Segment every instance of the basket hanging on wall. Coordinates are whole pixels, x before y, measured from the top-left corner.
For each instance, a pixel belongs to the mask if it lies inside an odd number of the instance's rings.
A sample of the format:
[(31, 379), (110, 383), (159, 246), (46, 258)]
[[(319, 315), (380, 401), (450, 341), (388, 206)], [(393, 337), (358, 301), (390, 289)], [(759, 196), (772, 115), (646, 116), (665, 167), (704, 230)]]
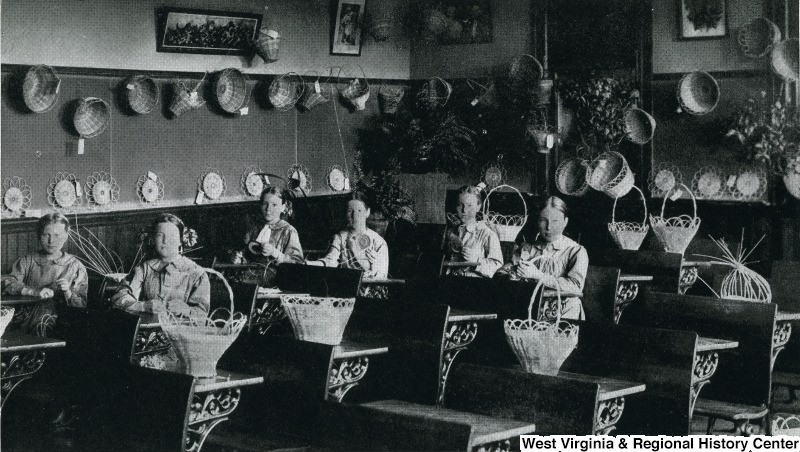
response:
[(233, 114), (241, 113), (243, 108), (247, 106), (249, 94), (247, 83), (247, 76), (240, 71), (234, 68), (227, 68), (218, 74), (215, 84), (215, 92), (217, 101), (219, 105), (225, 112)]
[(181, 81), (175, 83), (173, 88), (174, 90), (174, 94), (169, 109), (176, 118), (187, 112), (199, 108), (205, 104), (205, 100), (203, 99), (199, 89), (205, 80), (207, 74), (204, 74), (203, 78), (191, 90)]
[[(697, 208), (696, 199), (689, 188), (682, 184), (678, 185), (684, 189), (691, 196), (694, 211), (693, 216), (686, 215), (682, 215), (675, 217), (665, 218), (664, 213), (666, 202), (669, 196), (665, 196), (663, 202), (660, 216), (650, 215), (650, 223), (654, 233), (659, 242), (665, 251), (676, 253), (683, 254), (699, 229), (701, 221), (697, 214)], [(674, 189), (674, 199), (680, 198), (681, 190), (677, 185)]]
[(628, 164), (626, 159), (619, 152), (613, 151), (607, 151), (602, 153), (594, 159), (587, 169), (586, 176), (587, 184), (592, 188), (614, 198), (626, 195), (634, 185), (634, 175)]
[(155, 204), (161, 201), (164, 197), (164, 185), (160, 178), (155, 173), (148, 171), (147, 173), (140, 175), (137, 181), (137, 195), (142, 205)]
[(276, 31), (262, 28), (259, 33), (255, 46), (256, 53), (267, 63), (279, 60), (279, 52), (281, 40), (280, 34)]
[(208, 168), (198, 179), (198, 193), (202, 193), (204, 197), (210, 200), (216, 200), (222, 197), (226, 189), (226, 183), (224, 178), (219, 172), (214, 169)]
[(48, 188), (48, 203), (55, 208), (63, 210), (71, 209), (80, 206), (83, 202), (83, 190), (80, 181), (72, 174), (64, 172), (58, 172), (50, 181)]
[(253, 197), (259, 197), (263, 191), (267, 186), (264, 176), (263, 171), (259, 168), (253, 165), (251, 165), (244, 170), (240, 179), (240, 192), (246, 196)]
[(660, 162), (658, 167), (652, 170), (649, 176), (649, 188), (652, 197), (663, 197), (677, 185), (683, 183), (682, 175), (676, 165), (664, 162)]
[(29, 209), (31, 205), (32, 195), (32, 191), (30, 187), (24, 179), (15, 176), (10, 178), (5, 179), (2, 186), (3, 190), (2, 195), (2, 206), (3, 212), (9, 213), (13, 216), (21, 216), (25, 210)]
[(75, 129), (82, 138), (92, 138), (101, 134), (106, 128), (110, 121), (110, 109), (108, 105), (104, 100), (93, 97), (89, 97), (80, 100), (73, 118), (73, 122)]
[(120, 188), (115, 179), (110, 174), (103, 172), (96, 172), (86, 178), (86, 186), (89, 204), (93, 206), (109, 206), (118, 201), (119, 197)]
[[(366, 103), (370, 95), (370, 85), (367, 79), (364, 69), (359, 64), (359, 68), (362, 73), (362, 79), (354, 78), (347, 86), (344, 90), (340, 90), (341, 97), (357, 111), (363, 111), (366, 107)], [(341, 68), (338, 75), (341, 79)]]
[(313, 188), (312, 179), (309, 171), (305, 165), (295, 164), (290, 167), (287, 172), (287, 181), (289, 181), (290, 189), (301, 192), (305, 197), (309, 194)]
[(382, 111), (385, 114), (394, 114), (396, 113), (405, 94), (405, 88), (401, 86), (391, 87), (384, 84), (379, 87), (378, 94), (379, 103)]
[(608, 223), (608, 229), (612, 238), (619, 248), (626, 250), (638, 250), (645, 238), (649, 230), (649, 225), (647, 224), (648, 214), (646, 200), (644, 194), (638, 187), (634, 186), (633, 189), (637, 191), (641, 197), (644, 208), (644, 215), (642, 223), (616, 221), (615, 216), (617, 202), (619, 198), (615, 198), (612, 209), (612, 218), (610, 223)]
[(555, 174), (555, 180), (557, 189), (563, 194), (570, 196), (584, 196), (588, 191), (589, 187), (586, 176), (590, 161), (580, 158), (574, 158), (563, 161), (558, 167)]
[(290, 72), (277, 77), (269, 84), (268, 95), (270, 102), (277, 110), (286, 111), (290, 110), (300, 99), (303, 95), (305, 88), (302, 77), (298, 73)]
[(130, 109), (137, 114), (147, 114), (151, 112), (158, 103), (159, 94), (159, 90), (158, 86), (153, 79), (142, 75), (138, 75), (129, 78), (125, 83), (125, 98)]
[(796, 82), (800, 80), (800, 54), (800, 46), (797, 38), (791, 38), (779, 42), (773, 46), (771, 53), (771, 66), (774, 72), (781, 77), (787, 80)]
[(336, 192), (340, 192), (345, 191), (350, 189), (350, 185), (348, 176), (347, 171), (338, 165), (333, 165), (329, 170), (327, 176), (327, 184), (330, 189)]
[(301, 104), (304, 110), (309, 111), (315, 107), (321, 105), (331, 100), (330, 96), (325, 94), (325, 86), (320, 83), (321, 77), (317, 72), (313, 71), (306, 75), (307, 77), (317, 75), (316, 79), (314, 81), (307, 84), (304, 89), (304, 95), (302, 99)]
[(739, 29), (737, 36), (737, 43), (743, 54), (748, 57), (753, 58), (761, 58), (767, 55), (771, 50), (773, 45), (781, 40), (781, 33), (780, 29), (775, 23), (768, 19), (763, 17), (758, 17), (753, 19)]
[(444, 107), (450, 99), (452, 92), (452, 85), (444, 79), (438, 77), (434, 77), (425, 82), (422, 88), (418, 93), (418, 99), (420, 103), (428, 108), (433, 109)]
[(718, 83), (710, 74), (700, 71), (696, 71), (684, 75), (678, 84), (677, 91), (677, 96), (681, 110), (693, 115), (704, 115), (713, 111), (716, 107), (720, 98), (720, 88)]
[(43, 65), (33, 66), (27, 71), (24, 79), (22, 89), (23, 99), (26, 105), (32, 112), (39, 113), (46, 112), (53, 108), (58, 98), (60, 87), (60, 80), (55, 72), (51, 67)]
[[(517, 236), (528, 219), (527, 203), (519, 190), (512, 186), (505, 184), (501, 184), (490, 190), (484, 201), (482, 210), (485, 222), (493, 228), (501, 241), (510, 242), (514, 242)], [(496, 191), (505, 188), (510, 189), (516, 193), (521, 200), (523, 205), (523, 215), (501, 214), (490, 210), (490, 197)]]
[(650, 114), (638, 108), (631, 108), (625, 112), (624, 117), (626, 136), (631, 142), (642, 146), (652, 140), (656, 126), (656, 121)]

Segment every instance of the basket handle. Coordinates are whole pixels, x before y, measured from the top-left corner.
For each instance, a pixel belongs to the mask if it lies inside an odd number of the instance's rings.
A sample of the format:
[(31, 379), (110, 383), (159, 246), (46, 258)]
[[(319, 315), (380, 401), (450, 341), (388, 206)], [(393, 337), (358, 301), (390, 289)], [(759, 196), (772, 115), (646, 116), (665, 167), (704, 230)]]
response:
[[(537, 305), (541, 306), (541, 300), (543, 299), (544, 285), (543, 280), (539, 280), (533, 291), (528, 308), (528, 320), (533, 321), (532, 313), (533, 309), (534, 301), (538, 301)], [(559, 305), (557, 311), (556, 325), (560, 324), (560, 314), (561, 294), (559, 285), (557, 283), (555, 286)], [(542, 255), (529, 260), (531, 263), (535, 263), (541, 260), (550, 259), (552, 258)]]
[(697, 208), (696, 199), (694, 195), (691, 191), (686, 185), (682, 183), (677, 183), (665, 194), (663, 202), (662, 201), (661, 217), (664, 218), (665, 208), (666, 202), (669, 197), (670, 193), (677, 189), (679, 185), (688, 192), (693, 202), (694, 218), (697, 218)]
[(538, 70), (539, 76), (538, 78), (541, 79), (544, 75), (544, 69), (541, 63), (537, 58), (530, 54), (524, 54), (517, 58), (521, 59), (526, 57), (532, 60)]
[(436, 80), (443, 84), (446, 87), (447, 91), (446, 99), (445, 99), (444, 103), (448, 103), (447, 102), (451, 96), (452, 92), (452, 85), (442, 78), (438, 77), (434, 77), (430, 80), (432, 81)]
[[(644, 218), (642, 224), (646, 224), (648, 216), (648, 212), (647, 208), (646, 199), (643, 193), (639, 188), (634, 185), (632, 188), (639, 192), (641, 198), (644, 206)], [(615, 224), (615, 211), (617, 203), (619, 197), (615, 197), (612, 209), (612, 218), (611, 222)], [(663, 217), (663, 211), (662, 214)]]
[(224, 284), (229, 294), (230, 304), (230, 316), (232, 317), (234, 313), (235, 306), (234, 305), (234, 296), (233, 291), (230, 285), (227, 280), (219, 271), (209, 268), (205, 268), (206, 274), (212, 274), (218, 277)]
[(516, 192), (522, 201), (524, 209), (524, 216), (527, 220), (528, 214), (527, 204), (523, 196), (519, 190), (512, 186), (507, 184), (501, 184), (490, 190), (485, 199), (483, 203), (483, 211), (484, 215), (488, 215), (490, 206), (489, 199), (491, 194), (498, 189), (506, 187), (510, 188)]

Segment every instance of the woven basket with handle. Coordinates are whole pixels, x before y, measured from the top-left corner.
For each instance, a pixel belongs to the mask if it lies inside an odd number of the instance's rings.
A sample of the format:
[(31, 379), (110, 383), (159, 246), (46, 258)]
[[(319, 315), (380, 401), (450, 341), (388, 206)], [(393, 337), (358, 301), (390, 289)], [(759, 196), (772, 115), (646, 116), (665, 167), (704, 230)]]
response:
[(176, 117), (180, 116), (185, 113), (202, 106), (206, 103), (202, 98), (198, 90), (203, 80), (201, 80), (195, 88), (191, 90), (182, 82), (177, 82), (174, 87), (174, 95), (171, 103), (169, 109), (173, 114)]
[(153, 79), (142, 75), (138, 75), (132, 77), (126, 81), (125, 86), (127, 91), (125, 97), (129, 106), (134, 113), (141, 114), (149, 114), (158, 103), (159, 91), (158, 86)]
[(31, 67), (27, 72), (24, 79), (22, 90), (24, 102), (29, 109), (36, 113), (40, 113), (48, 111), (53, 108), (58, 98), (60, 84), (60, 80), (53, 69), (48, 66), (40, 65)]
[(697, 214), (697, 208), (696, 199), (689, 188), (682, 184), (679, 185), (688, 193), (692, 200), (694, 212), (693, 216), (685, 215), (675, 217), (665, 218), (664, 213), (666, 202), (669, 197), (669, 194), (678, 189), (677, 185), (665, 195), (663, 202), (660, 216), (650, 215), (650, 223), (654, 233), (659, 242), (665, 251), (676, 253), (683, 254), (690, 243), (698, 231), (701, 221)]
[[(356, 110), (360, 111), (366, 109), (366, 103), (370, 95), (370, 86), (363, 68), (359, 65), (363, 78), (356, 78), (351, 81), (344, 90), (341, 90), (341, 97), (353, 106)], [(341, 79), (341, 68), (338, 75)]]
[[(514, 242), (517, 236), (526, 222), (528, 217), (527, 205), (523, 196), (515, 187), (505, 184), (501, 184), (491, 190), (487, 195), (484, 201), (482, 210), (485, 220), (498, 235), (500, 241), (509, 242)], [(508, 188), (514, 191), (518, 195), (522, 202), (524, 211), (524, 215), (504, 215), (490, 210), (490, 197), (497, 189)]]
[(110, 110), (108, 104), (100, 98), (89, 97), (80, 100), (73, 119), (75, 130), (84, 138), (92, 138), (101, 134), (106, 128), (110, 120)]
[(649, 230), (649, 226), (647, 222), (648, 215), (646, 201), (643, 193), (637, 186), (632, 187), (640, 194), (644, 207), (644, 217), (642, 223), (628, 222), (619, 222), (615, 220), (616, 205), (619, 198), (615, 198), (612, 210), (612, 220), (608, 225), (608, 230), (614, 241), (621, 249), (630, 250), (638, 250), (647, 234)]
[(275, 61), (279, 59), (279, 51), (281, 39), (280, 35), (274, 30), (261, 29), (255, 45), (256, 52), (267, 63)]
[(343, 334), (355, 304), (355, 298), (338, 298), (283, 294), (281, 298), (281, 303), (292, 325), (295, 336), (298, 340), (333, 345), (337, 345), (341, 342)]
[(392, 114), (396, 113), (403, 98), (406, 90), (401, 86), (390, 87), (383, 84), (379, 89), (378, 95), (379, 99), (379, 103), (384, 114)]
[(677, 97), (681, 108), (688, 113), (694, 115), (704, 115), (713, 111), (716, 107), (720, 98), (720, 88), (718, 83), (710, 74), (700, 71), (694, 71), (683, 76), (678, 84), (677, 91)]
[(270, 85), (268, 91), (268, 96), (271, 103), (276, 109), (285, 111), (293, 108), (303, 95), (305, 88), (302, 77), (298, 73), (291, 72), (283, 74), (273, 80)]
[(313, 70), (306, 75), (317, 75), (317, 76), (313, 83), (309, 83), (305, 86), (304, 95), (301, 101), (301, 105), (307, 112), (317, 106), (325, 103), (330, 100), (330, 96), (326, 95), (324, 86), (320, 84), (321, 76)]
[(555, 174), (555, 178), (557, 189), (563, 194), (570, 196), (584, 196), (588, 191), (589, 187), (586, 178), (586, 174), (589, 163), (587, 160), (579, 158), (567, 159), (559, 165)]
[(602, 192), (613, 198), (617, 198), (625, 195), (630, 191), (634, 184), (634, 175), (628, 164), (626, 159), (619, 152), (613, 151), (607, 151), (602, 153), (596, 158), (592, 162), (587, 169), (586, 176), (587, 182), (590, 187), (594, 189)]
[(240, 71), (234, 68), (229, 68), (222, 71), (217, 78), (215, 85), (215, 92), (217, 101), (220, 107), (227, 113), (239, 113), (241, 109), (247, 105), (248, 97), (247, 76)]

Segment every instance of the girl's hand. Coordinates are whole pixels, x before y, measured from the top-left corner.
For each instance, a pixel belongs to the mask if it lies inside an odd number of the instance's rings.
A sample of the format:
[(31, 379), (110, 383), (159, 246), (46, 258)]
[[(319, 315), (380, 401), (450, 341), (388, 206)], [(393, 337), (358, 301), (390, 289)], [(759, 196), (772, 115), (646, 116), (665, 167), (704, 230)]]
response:
[(543, 274), (531, 261), (525, 260), (520, 260), (517, 266), (516, 272), (520, 277), (528, 279), (539, 279)]
[(72, 294), (71, 290), (72, 284), (71, 280), (63, 278), (56, 281), (58, 288), (64, 295), (66, 299), (71, 298)]
[(278, 251), (276, 247), (271, 244), (267, 243), (262, 243), (261, 246), (261, 250), (260, 254), (265, 257), (277, 257), (277, 255)]
[(463, 258), (465, 262), (478, 262), (479, 259), (483, 257), (480, 249), (474, 247), (472, 248), (464, 248), (461, 253)]
[(43, 288), (37, 293), (38, 297), (42, 299), (46, 299), (54, 297), (55, 294), (53, 290), (49, 288)]

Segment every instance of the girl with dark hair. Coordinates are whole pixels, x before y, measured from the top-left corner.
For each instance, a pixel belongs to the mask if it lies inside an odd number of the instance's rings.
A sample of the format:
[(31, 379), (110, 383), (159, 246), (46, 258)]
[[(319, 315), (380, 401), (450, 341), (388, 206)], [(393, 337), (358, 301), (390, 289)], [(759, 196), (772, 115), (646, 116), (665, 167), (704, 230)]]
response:
[[(88, 277), (86, 268), (76, 257), (67, 253), (62, 250), (69, 237), (69, 222), (65, 216), (59, 213), (51, 213), (40, 218), (36, 228), (40, 249), (35, 253), (18, 259), (13, 265), (10, 276), (4, 279), (4, 294), (34, 296), (47, 301), (38, 304), (30, 317), (21, 325), (26, 332), (44, 335), (46, 326), (54, 324), (56, 313), (56, 302), (78, 307), (85, 307), (87, 302)], [(44, 323), (49, 316), (53, 321)]]
[(498, 234), (485, 223), (477, 220), (477, 215), (483, 202), (484, 194), (481, 188), (474, 186), (465, 186), (460, 189), (456, 211), (460, 224), (450, 227), (447, 232), (445, 251), (446, 258), (451, 261), (464, 262), (475, 262), (479, 265), (475, 269), (465, 268), (454, 269), (449, 273), (469, 276), (492, 277), (504, 262)]
[(208, 276), (203, 268), (182, 255), (184, 224), (177, 216), (170, 214), (162, 214), (153, 223), (150, 231), (154, 253), (157, 257), (143, 262), (135, 268), (130, 282), (124, 282), (112, 299), (114, 307), (135, 313), (169, 311), (195, 317), (206, 317), (210, 306), (210, 285)]
[(387, 277), (389, 264), (388, 246), (383, 238), (375, 232), (367, 228), (366, 221), (370, 214), (371, 202), (366, 195), (360, 192), (353, 192), (352, 198), (348, 203), (347, 215), (348, 219), (348, 228), (336, 234), (333, 238), (331, 246), (326, 256), (316, 261), (309, 261), (308, 264), (312, 265), (337, 266), (364, 270), (364, 279), (378, 279)]
[(296, 229), (284, 219), (291, 216), (291, 201), (289, 201), (289, 194), (274, 187), (268, 187), (262, 193), (260, 199), (261, 218), (255, 222), (245, 235), (245, 242), (247, 246), (245, 253), (247, 261), (267, 263), (273, 262), (279, 264), (284, 262), (297, 263), (303, 263), (303, 252)]
[[(568, 223), (567, 206), (559, 197), (550, 197), (539, 207), (538, 226), (538, 233), (532, 242), (528, 241), (525, 230), (521, 233), (511, 262), (506, 264), (497, 272), (498, 276), (519, 279), (541, 280), (549, 288), (558, 288), (561, 292), (578, 293), (583, 291), (589, 261), (586, 249), (562, 234)], [(576, 297), (567, 297), (561, 301), (561, 318), (584, 320), (584, 313), (580, 299)], [(546, 258), (537, 259), (542, 256)]]

